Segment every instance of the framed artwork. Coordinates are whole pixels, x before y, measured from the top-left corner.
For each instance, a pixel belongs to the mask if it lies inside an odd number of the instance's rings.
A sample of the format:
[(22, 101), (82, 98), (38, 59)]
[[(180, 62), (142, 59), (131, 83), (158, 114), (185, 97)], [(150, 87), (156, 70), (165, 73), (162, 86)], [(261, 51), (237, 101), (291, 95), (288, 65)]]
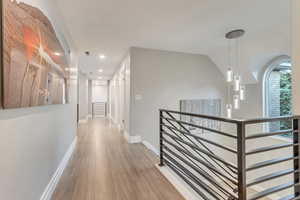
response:
[(67, 54), (61, 44), (58, 38), (50, 20), (40, 9), (18, 0), (1, 0), (2, 6), (1, 35), (2, 36), (1, 47), (1, 104), (4, 109), (29, 107), (56, 104), (64, 104), (68, 102), (68, 84), (69, 78)]

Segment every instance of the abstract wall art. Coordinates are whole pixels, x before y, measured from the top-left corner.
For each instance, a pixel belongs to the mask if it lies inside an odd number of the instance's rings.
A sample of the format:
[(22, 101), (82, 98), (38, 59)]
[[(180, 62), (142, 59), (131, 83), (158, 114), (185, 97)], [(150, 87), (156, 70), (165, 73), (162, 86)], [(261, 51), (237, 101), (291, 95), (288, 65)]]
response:
[(3, 109), (39, 106), (54, 104), (64, 104), (68, 102), (68, 82), (69, 78), (68, 67), (68, 60), (67, 55), (58, 38), (50, 20), (46, 16), (40, 9), (19, 1), (13, 0), (2, 0), (2, 23), (1, 28), (2, 32), (1, 55), (2, 66), (1, 67), (1, 85), (2, 91), (1, 102)]

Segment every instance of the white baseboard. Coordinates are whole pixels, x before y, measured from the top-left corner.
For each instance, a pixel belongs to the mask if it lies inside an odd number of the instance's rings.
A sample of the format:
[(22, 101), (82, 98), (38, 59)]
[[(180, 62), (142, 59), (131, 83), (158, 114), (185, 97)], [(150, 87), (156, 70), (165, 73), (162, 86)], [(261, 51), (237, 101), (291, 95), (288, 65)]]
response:
[(124, 136), (127, 142), (131, 144), (136, 143), (141, 143), (142, 141), (141, 136), (130, 136), (128, 132), (126, 131), (124, 131)]
[(92, 117), (97, 118), (105, 118), (107, 116), (103, 115), (95, 115)]
[(122, 130), (122, 126), (123, 125), (119, 124), (117, 126), (120, 132)]
[(88, 122), (89, 116), (88, 114), (87, 116), (86, 116), (83, 118), (79, 120), (79, 124), (83, 124)]
[(92, 113), (91, 115), (90, 113), (88, 116), (88, 119), (92, 119), (93, 117)]
[(118, 126), (118, 124), (114, 118), (110, 117), (110, 119), (112, 122), (114, 124)]
[(159, 150), (158, 150), (150, 143), (144, 140), (144, 141), (141, 142), (150, 150), (157, 155), (161, 154), (159, 152)]
[(43, 193), (40, 199), (41, 200), (50, 200), (55, 189), (62, 175), (65, 168), (66, 168), (69, 161), (75, 149), (77, 141), (77, 137), (76, 137), (70, 146), (63, 159), (59, 165), (57, 169), (51, 179), (49, 183)]
[(88, 122), (88, 120), (84, 119), (80, 119), (79, 122), (79, 124), (84, 124)]
[(184, 198), (186, 200), (197, 200), (202, 199), (196, 192), (192, 190), (190, 186), (189, 186), (176, 174), (169, 168), (167, 166), (161, 167), (157, 165), (156, 164), (157, 169), (162, 173), (162, 175), (166, 177), (167, 179), (176, 189)]

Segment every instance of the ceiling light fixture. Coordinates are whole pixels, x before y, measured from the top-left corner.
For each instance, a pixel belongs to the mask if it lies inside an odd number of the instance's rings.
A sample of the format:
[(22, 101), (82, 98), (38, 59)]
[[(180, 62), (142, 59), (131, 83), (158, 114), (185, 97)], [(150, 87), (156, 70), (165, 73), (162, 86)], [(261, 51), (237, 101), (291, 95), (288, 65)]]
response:
[(61, 53), (57, 52), (52, 53), (56, 56), (61, 56)]
[(102, 73), (103, 71), (103, 69), (99, 69), (98, 72)]
[[(227, 98), (228, 104), (226, 105), (227, 113), (227, 117), (230, 118), (232, 117), (232, 108), (236, 109), (240, 109), (241, 103), (241, 101), (244, 101), (246, 97), (245, 92), (246, 94), (246, 90), (245, 85), (242, 85), (241, 80), (241, 76), (233, 72), (232, 67), (236, 67), (236, 68), (240, 67), (240, 46), (239, 41), (241, 37), (245, 34), (245, 31), (241, 29), (237, 29), (239, 30), (235, 30), (228, 32), (225, 36), (227, 40), (228, 38), (228, 65), (229, 67), (226, 74), (226, 79), (228, 83), (228, 91)], [(231, 41), (232, 41), (236, 42), (232, 45), (231, 46)], [(230, 96), (233, 94), (233, 95), (232, 99)], [(233, 105), (230, 103), (228, 103), (232, 101)], [(231, 50), (234, 49), (234, 51)]]
[(101, 60), (107, 59), (106, 58), (106, 56), (102, 54), (99, 56)]

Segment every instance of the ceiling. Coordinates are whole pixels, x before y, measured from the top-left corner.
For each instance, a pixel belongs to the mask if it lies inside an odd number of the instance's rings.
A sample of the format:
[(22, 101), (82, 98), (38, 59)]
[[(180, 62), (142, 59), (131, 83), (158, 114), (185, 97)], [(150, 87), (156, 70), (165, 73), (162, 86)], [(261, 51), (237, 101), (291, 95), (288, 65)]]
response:
[[(76, 45), (80, 51), (80, 69), (86, 73), (93, 72), (93, 78), (101, 75), (105, 78), (110, 78), (128, 51), (129, 47), (133, 46), (208, 55), (216, 64), (223, 73), (228, 68), (226, 60), (227, 42), (224, 38), (225, 33), (233, 29), (242, 28), (246, 30), (246, 34), (242, 40), (242, 47), (241, 66), (234, 70), (241, 74), (246, 82), (255, 82), (259, 71), (267, 62), (276, 56), (284, 54), (289, 55), (290, 45), (290, 0), (228, 0), (224, 1), (216, 0), (90, 0), (86, 1), (78, 0), (56, 0), (60, 9), (66, 25)], [(106, 54), (106, 60), (99, 59), (99, 54)], [(91, 51), (91, 56), (85, 56), (84, 51)], [(105, 70), (100, 74), (96, 74), (99, 68)]]

